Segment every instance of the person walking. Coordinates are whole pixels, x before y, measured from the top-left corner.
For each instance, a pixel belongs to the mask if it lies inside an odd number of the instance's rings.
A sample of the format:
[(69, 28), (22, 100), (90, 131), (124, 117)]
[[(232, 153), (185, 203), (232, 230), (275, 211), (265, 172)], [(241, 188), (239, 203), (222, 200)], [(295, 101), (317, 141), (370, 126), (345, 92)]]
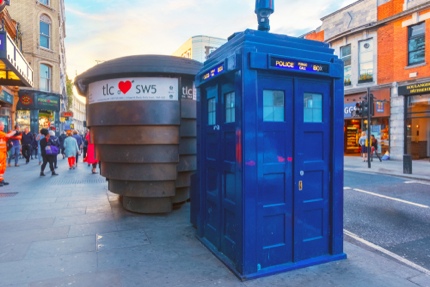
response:
[[(80, 136), (76, 130), (73, 131), (73, 136), (76, 140), (79, 148), (79, 152), (80, 151), (83, 145), (83, 141), (81, 136)], [(76, 153), (76, 161), (75, 165), (77, 166), (78, 165), (78, 161), (79, 155), (80, 154)]]
[(49, 131), (46, 129), (42, 129), (41, 132), (45, 137), (40, 140), (40, 145), (41, 153), (43, 160), (43, 162), (41, 166), (40, 176), (45, 176), (44, 171), (45, 168), (47, 164), (48, 163), (53, 176), (58, 175), (55, 171), (54, 166), (54, 157), (58, 156), (56, 155), (58, 154), (51, 154), (47, 153), (46, 149), (49, 145), (49, 147), (54, 146), (53, 142), (51, 141)]
[(25, 127), (24, 130), (24, 134), (23, 132), (21, 141), (22, 147), (22, 154), (23, 156), (26, 160), (26, 164), (28, 164), (30, 160), (31, 152), (32, 147), (31, 147), (33, 140), (33, 136), (30, 132), (28, 127)]
[(365, 131), (364, 130), (361, 134), (361, 137), (359, 139), (359, 144), (361, 147), (361, 152), (363, 160), (363, 162), (366, 162), (367, 160), (367, 149), (368, 143), (367, 136)]
[[(85, 161), (86, 156), (87, 158), (87, 151), (88, 145), (87, 136), (89, 132), (89, 131), (87, 128), (85, 135), (83, 139), (83, 146), (82, 151), (83, 149), (82, 155), (84, 163)], [(88, 166), (90, 165), (88, 162)]]
[(62, 157), (63, 155), (63, 159), (65, 159), (66, 155), (65, 156), (64, 145), (64, 141), (67, 137), (67, 133), (65, 130), (59, 137), (61, 152)]
[(96, 169), (98, 161), (95, 157), (95, 148), (94, 144), (91, 139), (90, 133), (89, 131), (86, 135), (87, 145), (87, 155), (85, 159), (85, 160), (87, 163), (92, 165), (92, 174), (97, 174)]
[[(53, 130), (49, 130), (50, 138), (51, 140), (53, 145), (57, 147), (59, 152), (60, 152), (60, 145), (58, 137), (55, 136), (55, 132)], [(58, 157), (58, 153), (57, 155), (55, 155), (53, 163), (54, 164), (54, 168), (56, 169), (58, 168), (57, 161)]]
[(11, 162), (13, 155), (15, 158), (15, 166), (17, 167), (19, 166), (18, 162), (21, 148), (20, 140), (22, 139), (22, 134), (21, 134), (19, 125), (15, 125), (15, 134), (11, 137), (10, 138), (13, 146), (12, 147), (10, 151), (10, 156), (8, 160), (8, 166), (11, 167)]
[(39, 144), (37, 140), (36, 141), (37, 135), (37, 133), (33, 133), (32, 147), (31, 152), (31, 158), (32, 160), (34, 155), (34, 158), (38, 158), (38, 149), (39, 151), (38, 146)]
[(381, 163), (382, 161), (382, 160), (377, 151), (378, 151), (378, 142), (374, 135), (372, 133), (371, 138), (371, 147), (372, 159), (371, 159), (373, 162), (373, 154), (375, 154), (380, 161)]
[(63, 147), (64, 149), (64, 153), (68, 160), (69, 168), (70, 169), (74, 169), (75, 167), (76, 154), (80, 153), (79, 152), (79, 148), (76, 139), (72, 136), (72, 132), (71, 131), (67, 131), (67, 136), (64, 141)]
[(9, 183), (4, 181), (4, 176), (6, 169), (7, 163), (6, 165), (7, 157), (7, 139), (16, 134), (16, 130), (10, 131), (12, 132), (6, 133), (4, 131), (4, 122), (0, 121), (0, 187), (5, 186), (3, 185), (8, 185)]
[(38, 146), (38, 152), (37, 156), (39, 161), (39, 165), (41, 165), (43, 161), (42, 155), (41, 151), (40, 142), (45, 136), (46, 135), (42, 134), (42, 130), (41, 129), (39, 133), (36, 137), (36, 139)]

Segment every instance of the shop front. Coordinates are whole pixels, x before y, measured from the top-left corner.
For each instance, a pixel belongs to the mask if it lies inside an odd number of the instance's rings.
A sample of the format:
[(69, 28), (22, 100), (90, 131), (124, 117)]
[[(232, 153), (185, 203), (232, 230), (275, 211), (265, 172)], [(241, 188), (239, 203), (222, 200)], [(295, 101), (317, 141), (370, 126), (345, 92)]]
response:
[(60, 109), (60, 99), (61, 95), (57, 94), (31, 90), (19, 90), (19, 100), (16, 109), (16, 123), (21, 126), (21, 128), (29, 127), (32, 133), (38, 133), (43, 128), (59, 131), (60, 119), (59, 115)]
[[(355, 110), (356, 104), (367, 100), (367, 92), (350, 95), (345, 95), (344, 110), (344, 154), (360, 154), (361, 149), (358, 143), (362, 131), (368, 131), (368, 123), (367, 116), (363, 117), (356, 116), (353, 111)], [(390, 95), (390, 89), (382, 89), (380, 90), (371, 91), (374, 97), (374, 105), (373, 109), (374, 113), (372, 117), (370, 126), (371, 132), (378, 141), (378, 153), (382, 154), (389, 150), (390, 143), (389, 134), (389, 127), (390, 105), (389, 101)]]
[(4, 127), (4, 131), (9, 131), (11, 128), (11, 120), (10, 116), (11, 112), (11, 108), (13, 104), (13, 95), (7, 91), (3, 88), (0, 92), (0, 121), (4, 123), (5, 129)]
[(406, 121), (405, 126), (405, 154), (411, 155), (413, 159), (422, 159), (430, 157), (430, 82), (424, 82), (424, 83), (401, 86), (398, 89), (399, 95), (405, 95), (405, 117)]

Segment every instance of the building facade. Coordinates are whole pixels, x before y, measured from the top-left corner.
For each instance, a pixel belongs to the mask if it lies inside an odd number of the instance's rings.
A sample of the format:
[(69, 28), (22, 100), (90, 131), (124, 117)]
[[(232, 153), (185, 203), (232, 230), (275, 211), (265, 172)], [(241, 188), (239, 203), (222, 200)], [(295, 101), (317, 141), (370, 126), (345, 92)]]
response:
[(10, 15), (7, 8), (9, 7), (9, 1), (0, 1), (0, 18), (1, 22), (0, 33), (0, 121), (4, 123), (5, 127), (5, 131), (9, 131), (15, 123), (15, 113), (14, 106), (18, 100), (18, 92), (20, 87), (24, 87), (31, 88), (33, 84), (33, 71), (21, 52), (20, 44), (21, 42), (21, 33), (19, 25)]
[(86, 128), (86, 100), (84, 97), (73, 95), (73, 99), (71, 108), (69, 109), (71, 110), (73, 114), (73, 119), (72, 117), (71, 122), (73, 125), (73, 129), (77, 130), (79, 133), (84, 134), (84, 132)]
[(190, 38), (176, 50), (173, 54), (173, 56), (177, 56), (195, 60), (201, 62), (205, 62), (209, 54), (228, 41), (225, 39), (206, 36), (200, 35), (198, 36), (194, 36)]
[(11, 1), (10, 5), (8, 9), (10, 13), (20, 26), (20, 30), (22, 34), (21, 41), (22, 53), (33, 69), (34, 86), (30, 89), (20, 89), (18, 100), (14, 107), (16, 110), (16, 121), (23, 127), (29, 126), (32, 132), (36, 132), (43, 128), (47, 128), (59, 130), (60, 126), (60, 112), (65, 110), (67, 102), (66, 85), (66, 62), (64, 41), (65, 35), (65, 13), (64, 0), (22, 0), (18, 1)]
[[(359, 0), (321, 19), (323, 25), (303, 37), (329, 43), (339, 57), (344, 61), (345, 143), (345, 153), (359, 153), (358, 139), (360, 132), (370, 128), (380, 143), (379, 152), (384, 153), (388, 151), (392, 159), (402, 159), (404, 154), (410, 154), (414, 159), (430, 157), (430, 103), (429, 99), (430, 87), (430, 52), (425, 43), (430, 31), (430, 2), (425, 0)], [(369, 126), (367, 119), (354, 116), (354, 110), (357, 103), (368, 100), (369, 94), (374, 96), (374, 113)]]

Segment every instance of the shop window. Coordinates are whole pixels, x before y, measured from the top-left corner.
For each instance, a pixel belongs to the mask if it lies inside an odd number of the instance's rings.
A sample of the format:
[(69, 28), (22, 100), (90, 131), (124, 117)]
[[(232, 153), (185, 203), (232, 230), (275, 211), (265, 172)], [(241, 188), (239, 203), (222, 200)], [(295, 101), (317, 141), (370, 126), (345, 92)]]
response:
[(51, 81), (52, 69), (50, 66), (43, 64), (41, 64), (40, 67), (40, 83), (39, 88), (41, 91), (45, 91), (50, 92), (51, 90)]
[(351, 45), (346, 45), (348, 46), (341, 47), (340, 50), (340, 58), (343, 60), (344, 64), (344, 85), (347, 86), (351, 85)]
[(408, 65), (414, 65), (424, 63), (425, 59), (425, 22), (412, 26), (408, 27)]
[(44, 128), (47, 129), (48, 129), (52, 126), (50, 125), (54, 126), (55, 114), (54, 112), (41, 110), (39, 112), (39, 131)]
[(235, 122), (235, 94), (236, 93), (233, 92), (225, 94), (225, 115), (226, 119), (225, 122), (228, 123)]
[(368, 39), (370, 40), (360, 41), (359, 44), (359, 76), (358, 83), (373, 82), (373, 66), (374, 68), (373, 58), (374, 50), (373, 39)]
[(268, 122), (280, 122), (285, 121), (284, 110), (285, 110), (284, 105), (285, 107), (284, 100), (284, 91), (268, 90), (263, 90), (263, 121)]
[(44, 48), (49, 49), (50, 49), (50, 45), (51, 27), (51, 19), (46, 15), (42, 15), (40, 19), (40, 41), (39, 45)]
[(21, 128), (21, 130), (24, 130), (27, 126), (30, 130), (30, 111), (28, 110), (18, 110), (17, 113), (17, 123)]

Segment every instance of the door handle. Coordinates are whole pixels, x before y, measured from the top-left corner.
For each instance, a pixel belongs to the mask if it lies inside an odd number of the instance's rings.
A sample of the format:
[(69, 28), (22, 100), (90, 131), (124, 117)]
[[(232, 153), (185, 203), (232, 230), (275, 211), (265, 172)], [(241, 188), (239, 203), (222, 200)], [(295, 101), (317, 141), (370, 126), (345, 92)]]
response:
[(303, 189), (303, 183), (301, 179), (298, 183), (299, 192), (300, 191)]

